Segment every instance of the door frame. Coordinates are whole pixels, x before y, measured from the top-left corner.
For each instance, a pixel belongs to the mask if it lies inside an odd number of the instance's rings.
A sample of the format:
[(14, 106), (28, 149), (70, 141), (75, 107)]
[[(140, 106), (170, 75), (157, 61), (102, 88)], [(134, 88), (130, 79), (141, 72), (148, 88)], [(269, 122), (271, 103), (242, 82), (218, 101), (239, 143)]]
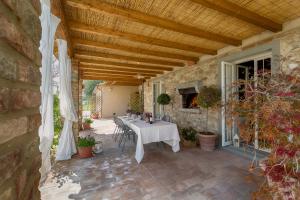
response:
[(152, 95), (153, 93), (152, 102), (152, 113), (154, 118), (156, 119), (155, 112), (155, 108), (156, 104), (158, 105), (159, 115), (161, 115), (162, 110), (161, 105), (158, 104), (155, 99), (154, 94), (155, 94), (154, 91), (154, 85), (158, 85), (159, 86), (158, 95), (157, 93), (158, 97), (162, 92), (162, 85), (161, 81), (154, 81), (152, 84)]

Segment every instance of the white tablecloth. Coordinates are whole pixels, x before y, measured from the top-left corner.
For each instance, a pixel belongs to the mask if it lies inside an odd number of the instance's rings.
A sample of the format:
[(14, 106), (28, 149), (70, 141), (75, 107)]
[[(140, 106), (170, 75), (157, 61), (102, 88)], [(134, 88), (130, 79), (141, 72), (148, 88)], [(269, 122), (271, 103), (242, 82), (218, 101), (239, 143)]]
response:
[(125, 124), (135, 131), (137, 135), (137, 140), (135, 158), (139, 164), (142, 160), (144, 155), (144, 151), (143, 144), (144, 144), (163, 141), (164, 142), (172, 147), (173, 152), (178, 152), (180, 149), (180, 144), (179, 146), (180, 139), (177, 127), (177, 125), (173, 123), (162, 121), (157, 121), (152, 124), (147, 123), (144, 121), (136, 119), (137, 120), (132, 120), (126, 117), (119, 117), (123, 122)]

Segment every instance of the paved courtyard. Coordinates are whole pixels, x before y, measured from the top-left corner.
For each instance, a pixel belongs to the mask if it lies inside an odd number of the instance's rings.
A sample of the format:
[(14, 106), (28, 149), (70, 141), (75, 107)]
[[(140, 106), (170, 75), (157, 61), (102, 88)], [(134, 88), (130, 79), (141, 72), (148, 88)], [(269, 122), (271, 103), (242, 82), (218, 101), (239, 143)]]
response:
[[(183, 149), (177, 153), (173, 153), (170, 147), (166, 145), (149, 144), (145, 146), (145, 155), (141, 164), (137, 164), (134, 155), (135, 149), (133, 145), (129, 145), (123, 153), (119, 150), (117, 146), (113, 141), (111, 135), (114, 129), (114, 125), (112, 120), (98, 120), (93, 123), (95, 139), (103, 141), (104, 145), (104, 152), (89, 159), (84, 159), (74, 158), (68, 161), (64, 161), (56, 163), (45, 184), (40, 188), (43, 200), (79, 199), (94, 200), (99, 199), (108, 200), (119, 199), (148, 200), (153, 199), (162, 200), (166, 199), (171, 200), (240, 200), (251, 199), (251, 193), (257, 189), (260, 178), (248, 172), (248, 168), (250, 161), (238, 156), (224, 150), (217, 150), (213, 152), (204, 152), (197, 148)], [(92, 132), (83, 132), (80, 134), (89, 134)]]

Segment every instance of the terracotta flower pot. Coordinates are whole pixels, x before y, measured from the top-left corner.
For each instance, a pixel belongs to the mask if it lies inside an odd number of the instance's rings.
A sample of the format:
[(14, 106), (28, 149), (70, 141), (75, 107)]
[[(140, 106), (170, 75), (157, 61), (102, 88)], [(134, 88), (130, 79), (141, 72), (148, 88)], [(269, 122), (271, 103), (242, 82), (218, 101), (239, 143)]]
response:
[(94, 119), (98, 119), (99, 118), (99, 114), (95, 113), (93, 113), (92, 115), (91, 113), (91, 118)]
[(78, 147), (78, 153), (80, 158), (88, 158), (93, 156), (92, 151), (92, 146), (88, 147)]
[(205, 151), (213, 151), (215, 149), (216, 145), (216, 141), (217, 135), (212, 133), (208, 134), (205, 134), (199, 133), (199, 140), (201, 149)]
[(86, 130), (91, 129), (91, 127), (89, 123), (83, 123), (83, 129)]

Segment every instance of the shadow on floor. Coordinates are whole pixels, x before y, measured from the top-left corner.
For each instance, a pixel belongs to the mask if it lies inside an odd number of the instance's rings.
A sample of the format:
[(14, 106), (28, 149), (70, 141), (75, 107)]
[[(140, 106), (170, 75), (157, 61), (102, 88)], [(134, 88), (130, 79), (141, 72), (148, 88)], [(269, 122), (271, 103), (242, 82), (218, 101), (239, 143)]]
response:
[(127, 146), (124, 152), (120, 151), (110, 135), (114, 129), (114, 125), (111, 120), (100, 120), (93, 123), (94, 133), (84, 132), (80, 134), (95, 134), (96, 139), (104, 142), (104, 152), (92, 158), (84, 159), (74, 158), (68, 161), (57, 162), (42, 189), (41, 187), (42, 199), (46, 200), (69, 199), (134, 199), (138, 200), (147, 199), (155, 199), (159, 200), (168, 199), (173, 199), (188, 200), (197, 199), (243, 200), (251, 198), (251, 192), (255, 191), (261, 178), (252, 174), (247, 170), (250, 161), (232, 154), (226, 151), (218, 150), (211, 152), (204, 152), (197, 148), (183, 149), (177, 153), (173, 153), (169, 146), (152, 144), (145, 145), (145, 155), (141, 164), (138, 164), (134, 158), (135, 149), (134, 145)]

